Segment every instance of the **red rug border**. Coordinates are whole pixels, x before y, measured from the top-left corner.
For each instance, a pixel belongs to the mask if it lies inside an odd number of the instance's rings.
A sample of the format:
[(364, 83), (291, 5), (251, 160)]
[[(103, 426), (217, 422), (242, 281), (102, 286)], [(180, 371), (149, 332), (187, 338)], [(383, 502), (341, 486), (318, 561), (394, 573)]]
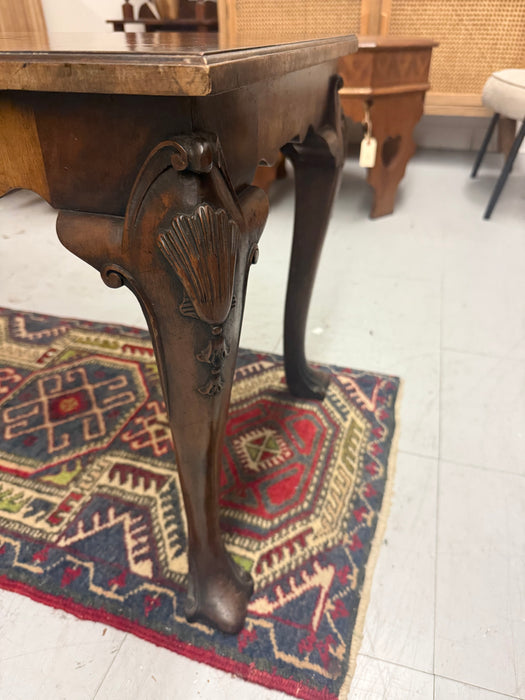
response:
[(276, 677), (269, 673), (248, 667), (250, 669), (248, 674), (242, 672), (246, 665), (197, 647), (191, 647), (187, 644), (174, 639), (170, 645), (170, 637), (143, 627), (126, 618), (120, 617), (99, 609), (88, 608), (65, 597), (46, 593), (22, 582), (9, 579), (6, 575), (0, 575), (0, 588), (23, 595), (48, 607), (64, 611), (80, 619), (106, 624), (118, 630), (129, 633), (157, 646), (165, 648), (187, 658), (228, 673), (232, 673), (240, 679), (305, 700), (337, 700), (339, 697), (327, 691), (318, 691), (298, 683), (282, 679), (276, 683)]

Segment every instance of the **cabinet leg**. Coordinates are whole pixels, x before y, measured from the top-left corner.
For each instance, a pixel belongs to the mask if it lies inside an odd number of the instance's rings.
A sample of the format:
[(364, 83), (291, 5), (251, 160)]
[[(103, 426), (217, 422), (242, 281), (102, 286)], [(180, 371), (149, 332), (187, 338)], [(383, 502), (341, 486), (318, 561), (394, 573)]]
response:
[(377, 139), (378, 145), (375, 167), (368, 169), (367, 180), (374, 190), (374, 199), (370, 216), (376, 218), (393, 212), (398, 186), (404, 175), (408, 162), (415, 152), (416, 148), (412, 135), (414, 128), (422, 116), (424, 93), (413, 93), (404, 95), (376, 97), (370, 109), (373, 128), (373, 136)]

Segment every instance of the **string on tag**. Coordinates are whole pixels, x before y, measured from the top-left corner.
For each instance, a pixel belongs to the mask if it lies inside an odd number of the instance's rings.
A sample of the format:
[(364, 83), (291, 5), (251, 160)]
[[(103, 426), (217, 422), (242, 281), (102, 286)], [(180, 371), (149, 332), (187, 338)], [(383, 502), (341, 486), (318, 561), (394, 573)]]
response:
[(370, 103), (365, 101), (365, 115), (363, 124), (365, 131), (363, 139), (361, 143), (359, 165), (365, 168), (370, 168), (374, 167), (376, 161), (377, 145), (377, 140), (372, 135), (372, 121), (370, 111)]

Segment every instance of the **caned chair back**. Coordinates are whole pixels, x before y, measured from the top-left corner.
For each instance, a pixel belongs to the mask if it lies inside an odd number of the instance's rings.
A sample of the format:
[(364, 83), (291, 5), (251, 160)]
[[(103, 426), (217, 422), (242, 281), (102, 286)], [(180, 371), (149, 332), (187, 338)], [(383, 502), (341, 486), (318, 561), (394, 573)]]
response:
[(293, 41), (309, 38), (316, 38), (329, 35), (360, 33), (362, 21), (362, 0), (218, 0), (219, 32), (230, 42), (246, 43), (264, 40), (270, 40), (278, 42)]

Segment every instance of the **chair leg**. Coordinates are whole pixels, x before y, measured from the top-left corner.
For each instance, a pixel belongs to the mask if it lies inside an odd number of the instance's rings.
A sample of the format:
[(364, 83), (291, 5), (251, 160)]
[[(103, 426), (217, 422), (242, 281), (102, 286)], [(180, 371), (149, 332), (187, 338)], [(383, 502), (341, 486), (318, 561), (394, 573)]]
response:
[(471, 178), (476, 177), (477, 172), (484, 156), (489, 143), (497, 123), (498, 123), (500, 115), (499, 113), (495, 113), (492, 118), (489, 125), (484, 138), (481, 146), (476, 158), (471, 174)]
[(485, 219), (489, 219), (496, 204), (510, 172), (517, 154), (525, 136), (525, 120), (524, 120), (518, 133), (513, 143), (509, 154), (491, 197), (483, 218)]

